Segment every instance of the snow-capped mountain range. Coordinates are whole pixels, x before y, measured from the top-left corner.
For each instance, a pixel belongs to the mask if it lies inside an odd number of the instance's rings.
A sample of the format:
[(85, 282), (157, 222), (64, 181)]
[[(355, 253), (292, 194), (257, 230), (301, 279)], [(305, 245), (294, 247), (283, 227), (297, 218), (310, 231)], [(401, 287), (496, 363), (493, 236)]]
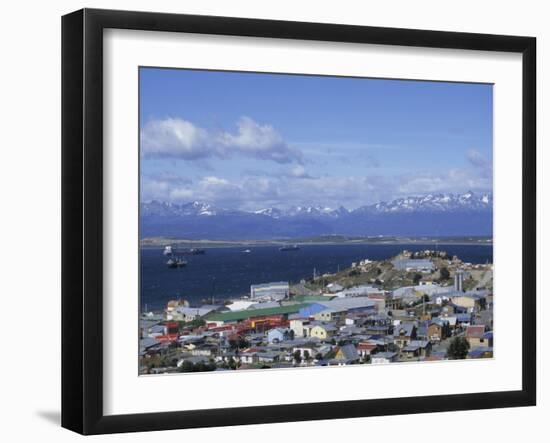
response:
[(287, 217), (307, 216), (318, 217), (326, 216), (336, 218), (349, 215), (366, 213), (375, 214), (405, 212), (410, 213), (415, 212), (436, 211), (492, 210), (492, 194), (477, 194), (470, 191), (463, 194), (430, 194), (423, 196), (401, 198), (386, 202), (380, 202), (375, 204), (363, 206), (353, 210), (348, 210), (342, 206), (335, 209), (327, 206), (293, 206), (287, 209), (283, 209), (272, 207), (265, 208), (250, 212), (235, 210), (231, 210), (215, 207), (207, 203), (197, 201), (181, 204), (153, 201), (141, 204), (141, 210), (142, 216), (154, 215), (159, 216), (213, 216), (231, 213), (245, 213), (265, 216), (277, 219)]
[(470, 191), (463, 194), (429, 194), (424, 196), (400, 198), (389, 202), (381, 202), (370, 206), (366, 206), (358, 209), (358, 211), (367, 210), (365, 211), (382, 213), (393, 212), (438, 211), (477, 210), (492, 210), (493, 199), (491, 194), (477, 194)]
[(350, 211), (342, 206), (335, 208), (317, 205), (294, 206), (286, 209), (271, 207), (250, 211), (225, 209), (202, 202), (193, 202), (181, 204), (153, 201), (141, 204), (141, 236), (175, 236), (188, 238), (235, 239), (259, 239), (333, 234), (352, 235), (438, 235), (492, 235), (492, 213), (493, 199), (491, 194), (482, 194), (469, 191), (463, 194), (428, 194), (423, 196), (407, 197), (360, 207)]

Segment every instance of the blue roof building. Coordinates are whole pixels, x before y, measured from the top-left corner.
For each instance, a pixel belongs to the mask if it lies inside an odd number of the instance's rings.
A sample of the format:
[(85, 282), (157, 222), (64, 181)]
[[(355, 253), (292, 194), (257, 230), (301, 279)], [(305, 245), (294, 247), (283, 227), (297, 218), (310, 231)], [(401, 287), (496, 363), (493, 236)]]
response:
[(313, 303), (301, 308), (298, 312), (298, 317), (304, 318), (305, 317), (310, 317), (322, 311), (327, 309), (328, 308), (324, 305), (320, 303)]

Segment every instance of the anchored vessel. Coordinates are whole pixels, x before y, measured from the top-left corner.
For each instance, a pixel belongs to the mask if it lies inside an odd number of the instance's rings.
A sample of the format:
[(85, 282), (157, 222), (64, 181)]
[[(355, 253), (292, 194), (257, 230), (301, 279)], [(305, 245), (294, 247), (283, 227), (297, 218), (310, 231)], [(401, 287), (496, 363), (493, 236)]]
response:
[(187, 261), (183, 260), (185, 259), (177, 258), (170, 258), (166, 263), (169, 268), (176, 268), (183, 267), (187, 265)]
[(205, 254), (205, 249), (195, 248), (178, 249), (170, 245), (169, 246), (165, 246), (163, 253), (165, 256), (182, 255), (200, 255)]
[(296, 251), (300, 249), (297, 245), (294, 245), (290, 246), (284, 246), (280, 248), (279, 247), (279, 251)]

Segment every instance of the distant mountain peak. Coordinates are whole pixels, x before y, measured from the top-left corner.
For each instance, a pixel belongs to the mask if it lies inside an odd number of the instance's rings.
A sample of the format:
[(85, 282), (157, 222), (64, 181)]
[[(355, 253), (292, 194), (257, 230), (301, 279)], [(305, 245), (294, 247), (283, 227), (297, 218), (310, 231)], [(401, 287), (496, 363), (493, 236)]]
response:
[(363, 206), (351, 211), (341, 205), (335, 209), (330, 206), (320, 205), (296, 205), (284, 210), (273, 206), (253, 211), (245, 211), (222, 209), (205, 202), (197, 201), (179, 204), (155, 200), (141, 203), (142, 215), (203, 216), (213, 216), (225, 213), (262, 215), (276, 219), (282, 218), (303, 217), (339, 218), (353, 214), (369, 213), (374, 214), (388, 213), (435, 212), (469, 211), (492, 210), (492, 193), (476, 193), (471, 190), (461, 194), (445, 193), (434, 193), (418, 196), (410, 196)]
[(381, 202), (371, 205), (364, 206), (352, 212), (384, 213), (397, 212), (438, 212), (469, 211), (492, 210), (492, 195), (489, 193), (480, 194), (469, 191), (462, 194), (442, 193), (419, 196), (414, 197), (412, 196), (400, 198), (385, 202)]
[(398, 236), (434, 236), (492, 235), (492, 194), (469, 191), (461, 194), (443, 193), (431, 193), (424, 195), (403, 197), (360, 207), (351, 211), (342, 206), (336, 207), (324, 205), (298, 205), (285, 209), (270, 207), (249, 211), (223, 209), (209, 203), (198, 201), (178, 204), (155, 200), (141, 203), (140, 208), (141, 223), (140, 228), (142, 236), (170, 236), (186, 238), (231, 239), (296, 238), (314, 235), (328, 235), (335, 234), (365, 236), (387, 235)]
[(153, 200), (149, 202), (144, 202), (140, 204), (141, 211), (141, 215), (168, 216), (196, 216), (200, 215), (205, 216), (210, 216), (215, 215), (219, 212), (213, 206), (207, 203), (196, 201), (180, 204), (169, 202), (161, 202), (157, 200)]
[(254, 211), (254, 214), (262, 215), (274, 218), (279, 218), (283, 215), (283, 211), (277, 208), (271, 207), (267, 208), (266, 208)]

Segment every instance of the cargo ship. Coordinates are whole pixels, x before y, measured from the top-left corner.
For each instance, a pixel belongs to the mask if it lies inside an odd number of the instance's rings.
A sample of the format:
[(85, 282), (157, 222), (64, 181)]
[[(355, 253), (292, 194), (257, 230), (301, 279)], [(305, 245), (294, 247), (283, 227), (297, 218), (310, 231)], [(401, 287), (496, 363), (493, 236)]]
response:
[(169, 246), (165, 246), (163, 253), (163, 255), (167, 256), (182, 255), (201, 255), (205, 254), (205, 250), (204, 249), (196, 248), (176, 248), (170, 245)]

